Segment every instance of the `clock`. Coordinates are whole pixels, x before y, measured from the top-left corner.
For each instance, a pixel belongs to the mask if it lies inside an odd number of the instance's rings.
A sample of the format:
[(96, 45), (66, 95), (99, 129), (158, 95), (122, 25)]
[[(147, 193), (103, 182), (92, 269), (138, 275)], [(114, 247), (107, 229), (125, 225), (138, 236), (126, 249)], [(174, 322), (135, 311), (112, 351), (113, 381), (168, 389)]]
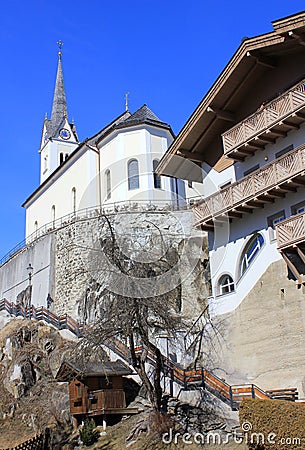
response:
[(59, 134), (61, 138), (66, 140), (70, 138), (71, 136), (71, 135), (70, 131), (64, 128), (62, 128), (59, 133)]

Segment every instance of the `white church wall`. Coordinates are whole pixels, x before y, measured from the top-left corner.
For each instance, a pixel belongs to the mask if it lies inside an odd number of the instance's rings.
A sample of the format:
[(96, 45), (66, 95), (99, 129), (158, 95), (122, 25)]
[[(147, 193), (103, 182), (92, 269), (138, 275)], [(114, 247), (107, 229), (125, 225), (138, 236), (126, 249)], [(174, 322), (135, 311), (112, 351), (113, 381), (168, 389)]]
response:
[[(125, 129), (121, 131), (117, 131), (108, 138), (103, 140), (100, 146), (101, 164), (100, 176), (101, 174), (102, 200), (103, 203), (109, 203), (122, 202), (131, 200), (164, 201), (171, 201), (173, 198), (170, 178), (165, 177), (161, 177), (161, 189), (154, 188), (153, 169), (153, 159), (160, 159), (162, 155), (166, 150), (172, 139), (169, 132), (151, 127), (140, 125), (142, 126)], [(128, 184), (128, 163), (134, 159), (138, 160), (139, 176), (139, 188), (133, 189), (129, 189)], [(107, 199), (106, 176), (106, 172), (110, 170), (111, 184), (111, 196)]]
[(32, 281), (33, 290), (32, 291), (32, 304), (35, 306), (46, 306), (46, 300), (49, 293), (52, 298), (54, 291), (53, 278), (54, 267), (52, 263), (54, 256), (52, 253), (53, 235), (47, 235), (37, 241), (32, 245), (25, 248), (19, 252), (0, 268), (0, 299), (4, 298), (11, 302), (16, 303), (18, 295), (24, 291), (29, 286), (29, 278), (27, 268), (30, 263), (33, 268)]
[[(33, 233), (42, 226), (49, 223), (52, 229), (52, 222), (55, 220), (73, 212), (72, 196), (76, 195), (76, 203), (75, 201), (76, 210), (98, 205), (98, 190), (96, 174), (97, 174), (97, 153), (88, 150), (67, 161), (62, 170), (55, 174), (53, 179), (28, 203), (26, 214), (26, 235), (27, 237)], [(71, 191), (75, 187), (75, 194)]]
[(77, 143), (69, 142), (54, 140), (48, 140), (44, 146), (41, 150), (40, 175), (40, 182), (43, 183), (57, 168), (60, 164), (60, 153), (63, 153), (63, 157), (65, 160), (65, 155), (69, 155), (75, 150), (78, 145)]

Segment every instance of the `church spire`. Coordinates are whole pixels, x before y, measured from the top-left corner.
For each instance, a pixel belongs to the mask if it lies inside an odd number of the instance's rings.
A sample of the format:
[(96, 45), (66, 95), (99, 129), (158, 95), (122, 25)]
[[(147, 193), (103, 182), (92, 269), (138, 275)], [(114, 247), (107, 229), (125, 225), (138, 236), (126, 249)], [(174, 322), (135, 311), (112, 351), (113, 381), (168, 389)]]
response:
[(58, 65), (56, 79), (54, 94), (52, 107), (51, 120), (51, 124), (54, 133), (62, 122), (64, 118), (68, 117), (67, 110), (66, 97), (65, 93), (63, 76), (62, 65), (62, 53), (61, 49), (63, 44), (61, 40), (57, 42), (59, 48), (58, 57)]

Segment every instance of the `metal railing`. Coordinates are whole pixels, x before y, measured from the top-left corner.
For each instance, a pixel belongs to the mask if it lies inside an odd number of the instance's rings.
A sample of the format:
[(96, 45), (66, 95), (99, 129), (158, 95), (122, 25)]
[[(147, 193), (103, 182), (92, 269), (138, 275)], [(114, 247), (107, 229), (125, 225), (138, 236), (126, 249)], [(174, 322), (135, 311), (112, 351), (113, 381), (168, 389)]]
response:
[(192, 198), (185, 200), (179, 199), (177, 203), (176, 199), (172, 201), (160, 200), (151, 201), (147, 200), (134, 200), (117, 202), (100, 206), (95, 206), (75, 211), (45, 224), (36, 230), (15, 246), (0, 259), (0, 266), (9, 260), (13, 256), (38, 239), (54, 231), (69, 225), (72, 223), (90, 218), (96, 218), (103, 215), (110, 215), (126, 213), (149, 212), (158, 212), (177, 211), (186, 209), (190, 209), (193, 200), (195, 199)]
[[(203, 367), (191, 369), (185, 369), (179, 364), (162, 355), (162, 361), (163, 365), (162, 370), (164, 374), (169, 380), (171, 384), (175, 382), (185, 390), (189, 390), (198, 387), (202, 388), (211, 392), (233, 409), (237, 409), (241, 400), (245, 398), (272, 399), (272, 396), (254, 384), (230, 385), (227, 382)], [(66, 314), (59, 316), (55, 314), (43, 307), (36, 308), (33, 306), (30, 308), (26, 308), (21, 305), (17, 305), (2, 298), (0, 302), (0, 311), (4, 310), (13, 315), (43, 320), (53, 325), (58, 329), (68, 329), (78, 337), (84, 336), (88, 326), (75, 320)], [(106, 346), (131, 365), (131, 360), (129, 348), (118, 339), (112, 339), (105, 343)], [(150, 351), (147, 352), (147, 361), (153, 365), (155, 364), (155, 355)], [(138, 346), (135, 350), (137, 355), (142, 352), (142, 346)]]
[(233, 127), (222, 134), (224, 152), (226, 155), (231, 153), (238, 147), (262, 133), (286, 118), (292, 114), (305, 107), (305, 80), (303, 80), (297, 84), (280, 96), (268, 103), (258, 111), (248, 117)]

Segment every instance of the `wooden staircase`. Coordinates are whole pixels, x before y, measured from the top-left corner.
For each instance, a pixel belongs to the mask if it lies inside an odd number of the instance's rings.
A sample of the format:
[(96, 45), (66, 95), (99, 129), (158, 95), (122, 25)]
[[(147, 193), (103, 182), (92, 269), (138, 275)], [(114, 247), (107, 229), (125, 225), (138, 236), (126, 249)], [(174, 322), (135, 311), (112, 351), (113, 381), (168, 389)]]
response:
[[(201, 389), (210, 392), (232, 408), (232, 410), (237, 410), (240, 402), (246, 398), (253, 398), (269, 400), (274, 399), (288, 399), (294, 401), (299, 397), (296, 388), (280, 389), (266, 392), (254, 384), (230, 385), (225, 381), (203, 367), (191, 369), (185, 369), (179, 364), (163, 356), (163, 373), (169, 382), (170, 390), (170, 395), (172, 396), (174, 383), (178, 384), (184, 390), (188, 390)], [(84, 336), (87, 326), (83, 323), (78, 322), (66, 314), (59, 316), (42, 307), (35, 308), (34, 306), (27, 308), (21, 305), (17, 305), (2, 298), (0, 302), (0, 311), (6, 311), (12, 315), (44, 321), (53, 325), (59, 330), (66, 329), (70, 331), (78, 337)], [(131, 359), (129, 350), (118, 338), (105, 343), (105, 345), (128, 363), (131, 364)], [(154, 366), (155, 360), (153, 353), (148, 350), (147, 361)], [(142, 353), (142, 346), (136, 347), (136, 353)]]

